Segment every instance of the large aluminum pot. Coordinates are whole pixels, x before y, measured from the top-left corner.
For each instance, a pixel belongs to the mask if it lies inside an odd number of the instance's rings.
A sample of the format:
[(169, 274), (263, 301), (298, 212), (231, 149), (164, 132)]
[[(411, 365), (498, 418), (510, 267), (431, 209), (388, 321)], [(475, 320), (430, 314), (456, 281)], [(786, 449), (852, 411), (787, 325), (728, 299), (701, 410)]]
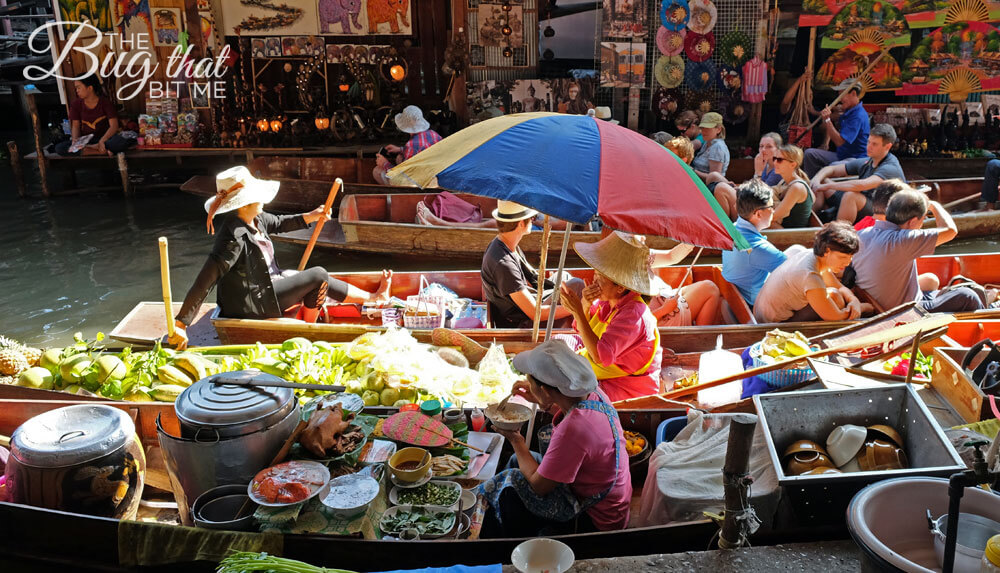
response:
[(75, 405), (49, 411), (29, 419), (16, 429), (11, 439), (11, 451), (5, 471), (8, 501), (58, 510), (112, 518), (131, 519), (135, 517), (143, 489), (146, 464), (143, 449), (135, 432), (134, 423), (126, 412), (107, 405)]
[(293, 390), (286, 388), (260, 387), (226, 384), (227, 380), (250, 378), (257, 381), (282, 380), (254, 369), (212, 375), (198, 381), (181, 393), (174, 406), (180, 423), (181, 437), (167, 434), (157, 418), (159, 440), (182, 520), (189, 525), (193, 523), (190, 507), (201, 494), (219, 485), (248, 484), (256, 473), (268, 465), (297, 425), (301, 413)]

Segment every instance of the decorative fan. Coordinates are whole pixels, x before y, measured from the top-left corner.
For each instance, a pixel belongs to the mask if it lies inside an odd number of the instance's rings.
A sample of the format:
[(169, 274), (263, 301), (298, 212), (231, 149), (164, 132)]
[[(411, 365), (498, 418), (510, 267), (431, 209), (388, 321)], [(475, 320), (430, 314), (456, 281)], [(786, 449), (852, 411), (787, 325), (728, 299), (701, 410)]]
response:
[(698, 91), (709, 90), (716, 84), (716, 68), (710, 59), (702, 62), (694, 62), (686, 66), (685, 73), (685, 83), (689, 89)]
[(653, 112), (658, 114), (663, 120), (668, 120), (675, 115), (679, 107), (681, 98), (678, 90), (669, 90), (665, 88), (660, 88), (651, 99), (651, 105)]
[(880, 49), (884, 47), (886, 42), (885, 34), (874, 28), (866, 28), (852, 33), (848, 40), (848, 45), (857, 44), (871, 44), (876, 46)]
[(715, 99), (709, 91), (689, 91), (686, 98), (685, 105), (685, 109), (690, 109), (695, 111), (702, 115), (712, 111), (715, 106)]
[(685, 28), (689, 20), (690, 12), (687, 0), (663, 0), (660, 13), (661, 23), (664, 27), (671, 31), (679, 31)]
[(736, 92), (742, 89), (742, 78), (739, 69), (728, 65), (722, 65), (718, 70), (718, 85), (720, 90), (727, 92)]
[(654, 68), (654, 76), (660, 85), (666, 88), (674, 88), (680, 85), (684, 81), (685, 75), (685, 61), (679, 56), (661, 56), (657, 61)]
[[(861, 86), (861, 92), (860, 97), (863, 98), (868, 92), (876, 87), (876, 83), (870, 74), (862, 74), (858, 82)], [(852, 75), (833, 88), (838, 91), (842, 91), (850, 88), (857, 76)]]
[(705, 35), (693, 33), (687, 35), (684, 41), (684, 45), (685, 52), (690, 60), (694, 62), (701, 62), (710, 58), (715, 48), (715, 36), (711, 32)]
[(961, 68), (950, 71), (940, 83), (939, 88), (939, 93), (947, 93), (951, 102), (957, 103), (964, 102), (972, 92), (980, 91), (982, 87), (980, 78), (975, 72), (967, 68)]
[(687, 23), (688, 28), (698, 34), (707, 34), (715, 27), (717, 20), (717, 8), (711, 0), (691, 0), (689, 6), (691, 15)]
[(739, 67), (751, 58), (752, 52), (751, 43), (749, 38), (745, 33), (738, 31), (731, 31), (721, 38), (717, 46), (718, 51), (722, 61), (735, 67)]
[(747, 120), (749, 113), (750, 104), (744, 103), (739, 97), (727, 97), (720, 100), (720, 108), (725, 122), (733, 124), (738, 124)]
[(951, 3), (946, 12), (944, 21), (945, 25), (960, 22), (972, 21), (981, 22), (990, 22), (989, 10), (984, 0), (958, 0)]
[(684, 40), (687, 33), (686, 28), (679, 31), (672, 31), (662, 26), (657, 30), (656, 40), (656, 44), (661, 53), (668, 56), (672, 56), (679, 55), (684, 49)]

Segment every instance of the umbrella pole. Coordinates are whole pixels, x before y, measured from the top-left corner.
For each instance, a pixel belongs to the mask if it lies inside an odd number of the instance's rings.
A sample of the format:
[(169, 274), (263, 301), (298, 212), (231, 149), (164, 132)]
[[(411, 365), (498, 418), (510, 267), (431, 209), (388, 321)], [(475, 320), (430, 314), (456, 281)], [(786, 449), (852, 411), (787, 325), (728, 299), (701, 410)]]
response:
[[(549, 240), (551, 231), (550, 215), (545, 215), (544, 222), (544, 228), (541, 243), (541, 247), (540, 262), (538, 271), (540, 283), (544, 283)], [(541, 309), (544, 292), (544, 288), (539, 287), (537, 291), (536, 308), (533, 322), (532, 339), (532, 343), (538, 343), (539, 328), (541, 317)]]
[[(564, 271), (565, 263), (572, 227), (572, 223), (567, 222), (566, 230), (565, 230), (558, 268), (554, 283), (554, 291), (549, 304), (550, 308), (544, 340), (549, 340), (554, 326), (555, 314), (555, 310), (558, 305), (562, 275)], [(543, 280), (540, 276), (540, 287), (544, 284)]]

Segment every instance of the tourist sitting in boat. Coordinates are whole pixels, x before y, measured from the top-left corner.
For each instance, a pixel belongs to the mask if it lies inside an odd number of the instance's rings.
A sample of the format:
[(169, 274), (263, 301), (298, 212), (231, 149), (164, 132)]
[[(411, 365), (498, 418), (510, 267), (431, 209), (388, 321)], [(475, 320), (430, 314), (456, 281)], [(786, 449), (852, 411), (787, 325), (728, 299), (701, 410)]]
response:
[(864, 313), (871, 311), (871, 305), (860, 302), (852, 292), (841, 284), (838, 278), (848, 266), (859, 247), (858, 235), (850, 225), (841, 221), (836, 221), (827, 224), (816, 234), (812, 251), (797, 245), (786, 250), (788, 259), (770, 274), (760, 291), (753, 307), (755, 316), (759, 322), (812, 321), (822, 320), (829, 321), (857, 319)]
[(386, 145), (383, 149), (385, 153), (376, 154), (376, 166), (373, 170), (373, 177), (376, 182), (385, 185), (391, 184), (385, 173), (391, 168), (421, 152), (441, 140), (441, 136), (430, 128), (430, 124), (424, 117), (420, 108), (410, 104), (403, 111), (395, 116), (394, 121), (399, 130), (410, 135), (409, 141), (401, 148), (395, 145)]
[(256, 179), (245, 166), (230, 168), (216, 176), (217, 194), (206, 202), (208, 233), (216, 235), (212, 251), (187, 294), (176, 318), (174, 335), (168, 341), (179, 349), (186, 348), (188, 338), (185, 330), (194, 320), (202, 303), (212, 288), (217, 287), (217, 300), (221, 316), (229, 318), (265, 319), (281, 317), (284, 310), (302, 302), (302, 319), (314, 323), (329, 297), (341, 302), (356, 303), (387, 298), (391, 287), (392, 271), (383, 271), (382, 281), (377, 291), (367, 292), (347, 283), (330, 277), (324, 267), (316, 266), (300, 272), (280, 269), (276, 263), (274, 247), (268, 234), (302, 229), (320, 220), (328, 221), (331, 215), (322, 205), (307, 213), (296, 215), (273, 215), (263, 211), (263, 205), (271, 201), (278, 192), (279, 182)]
[[(877, 124), (872, 129), (867, 145), (867, 158), (854, 159), (842, 164), (831, 165), (820, 169), (811, 181), (815, 199), (813, 209), (824, 220), (835, 219), (845, 221), (853, 225), (858, 219), (874, 214), (869, 194), (883, 181), (894, 177), (906, 181), (897, 157), (891, 153), (891, 149), (896, 140), (895, 128), (887, 124)], [(831, 181), (827, 179), (854, 176), (857, 178), (841, 181)]]
[[(532, 231), (532, 221), (538, 212), (513, 202), (500, 200), (492, 216), (497, 222), (498, 235), (487, 247), (481, 266), (481, 277), (493, 324), (497, 328), (530, 328), (535, 320), (539, 274), (527, 261), (523, 252), (518, 246), (521, 240)], [(559, 326), (568, 326), (571, 321), (568, 309), (550, 303), (552, 293), (548, 292), (542, 300), (541, 321), (547, 321), (550, 312), (554, 312)], [(567, 272), (563, 282), (578, 293), (582, 292), (584, 285), (583, 280), (570, 277)], [(547, 278), (542, 288), (551, 290), (555, 285)]]
[(694, 158), (695, 151), (691, 140), (684, 136), (679, 136), (669, 139), (664, 145), (664, 147), (671, 151), (687, 164), (690, 164)]
[[(421, 201), (416, 204), (416, 212), (415, 221), (419, 224), (435, 226), (487, 229), (497, 229), (498, 221), (492, 217), (481, 218), (479, 207), (447, 191), (442, 191), (435, 195), (430, 207), (425, 201)], [(559, 219), (550, 218), (550, 227), (555, 230), (565, 230), (566, 222)], [(532, 222), (533, 228), (542, 230), (545, 217), (541, 214), (536, 214)]]
[(769, 132), (760, 137), (758, 153), (754, 158), (754, 177), (760, 179), (770, 186), (774, 187), (782, 182), (782, 177), (775, 169), (774, 158), (778, 148), (782, 146), (783, 142), (781, 135), (774, 132)]
[(773, 158), (775, 170), (779, 178), (779, 183), (771, 184), (775, 192), (775, 206), (770, 228), (802, 228), (809, 227), (814, 196), (805, 173), (800, 168), (803, 158), (803, 152), (799, 147), (792, 145), (783, 145), (776, 152)]
[(699, 125), (704, 142), (702, 146), (697, 152), (691, 165), (696, 174), (705, 181), (706, 185), (730, 218), (734, 218), (736, 214), (736, 192), (728, 183), (725, 177), (730, 161), (730, 153), (725, 141), (725, 128), (720, 113), (710, 112), (703, 116)]
[(675, 127), (677, 128), (679, 136), (687, 137), (691, 143), (696, 153), (705, 143), (700, 131), (698, 113), (692, 110), (684, 110), (675, 118)]
[(514, 452), (506, 469), (478, 487), (478, 491), (488, 502), (480, 538), (524, 537), (625, 529), (629, 521), (632, 487), (624, 436), (618, 415), (603, 392), (587, 362), (558, 340), (548, 340), (534, 349), (516, 355), (512, 365), (527, 378), (514, 384), (513, 394), (535, 403), (555, 416), (553, 433), (543, 456), (529, 450), (528, 442), (519, 432), (498, 430), (510, 443)]
[(787, 260), (786, 255), (771, 244), (761, 232), (770, 226), (774, 210), (773, 190), (759, 179), (753, 179), (738, 187), (738, 196), (737, 207), (739, 216), (734, 225), (748, 242), (751, 248), (745, 251), (731, 250), (722, 252), (722, 274), (725, 279), (736, 287), (748, 304), (753, 305), (760, 290), (771, 272)]
[(575, 243), (574, 248), (580, 257), (594, 269), (594, 281), (584, 289), (581, 295), (568, 288), (563, 288), (561, 294), (562, 305), (573, 315), (575, 335), (559, 335), (574, 351), (580, 352), (590, 363), (603, 390), (613, 402), (660, 392), (660, 370), (662, 354), (656, 320), (643, 298), (654, 293), (653, 276), (649, 268), (650, 251), (643, 242), (621, 232), (614, 232), (596, 243)]
[[(720, 317), (722, 298), (718, 285), (709, 280), (703, 280), (675, 289), (654, 274), (654, 288), (656, 295), (649, 302), (649, 306), (659, 326), (674, 326), (679, 327), (697, 325), (717, 324), (721, 322)], [(682, 243), (669, 250), (650, 250), (650, 267), (654, 269), (672, 266), (680, 262), (692, 252), (693, 245)]]
[[(74, 89), (77, 97), (69, 104), (69, 117), (71, 129), (71, 139), (63, 141), (55, 145), (54, 152), (60, 155), (111, 155), (125, 151), (136, 144), (136, 139), (123, 137), (119, 132), (119, 122), (116, 107), (105, 94), (98, 75), (95, 73), (74, 81)], [(87, 135), (91, 136), (89, 142), (80, 150), (69, 152), (74, 142)]]
[[(928, 200), (923, 193), (907, 189), (893, 194), (886, 207), (885, 220), (877, 221), (875, 225), (859, 232), (861, 247), (853, 265), (856, 273), (856, 285), (866, 291), (881, 307), (888, 309), (907, 302), (916, 301), (926, 310), (933, 312), (950, 312), (973, 311), (981, 309), (993, 300), (985, 300), (972, 288), (961, 286), (923, 292), (917, 274), (916, 258), (933, 254), (936, 247), (955, 238), (958, 233), (954, 220), (938, 202)], [(934, 215), (935, 228), (921, 229), (927, 214)], [(989, 297), (995, 299), (995, 292), (991, 292)]]
[[(829, 139), (837, 146), (836, 151), (830, 151), (826, 149), (812, 148), (805, 151), (803, 170), (815, 179), (823, 169), (842, 164), (852, 159), (864, 158), (870, 130), (870, 120), (861, 100), (863, 87), (858, 83), (854, 83), (843, 96), (840, 101), (842, 110), (838, 129), (833, 122), (834, 111), (828, 105), (821, 110), (822, 124)], [(815, 181), (813, 187), (815, 192), (817, 186)]]

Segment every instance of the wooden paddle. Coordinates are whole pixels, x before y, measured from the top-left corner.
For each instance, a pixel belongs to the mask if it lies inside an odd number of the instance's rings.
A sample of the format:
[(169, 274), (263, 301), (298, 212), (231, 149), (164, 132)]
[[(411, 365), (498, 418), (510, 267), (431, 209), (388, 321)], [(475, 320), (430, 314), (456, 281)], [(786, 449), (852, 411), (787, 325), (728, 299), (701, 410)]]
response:
[(697, 262), (704, 249), (703, 247), (700, 247), (694, 258), (692, 262), (688, 267), (684, 276), (678, 285), (677, 289), (680, 290), (683, 286), (688, 277), (692, 275), (693, 269)]
[(978, 192), (967, 196), (950, 202), (944, 205), (943, 206), (945, 210), (950, 210), (951, 208), (964, 203), (977, 199), (981, 196), (982, 192)]
[[(888, 49), (883, 49), (875, 59), (870, 62), (863, 72), (854, 78), (851, 82), (827, 107), (832, 108), (836, 106), (840, 101), (851, 89), (854, 85), (858, 84), (860, 79), (871, 72), (883, 57), (888, 53)], [(794, 145), (803, 137), (805, 133), (810, 133), (812, 130), (823, 118), (820, 116), (813, 120), (799, 136), (791, 143)]]
[(175, 323), (172, 311), (172, 300), (169, 269), (168, 246), (168, 241), (166, 237), (161, 236), (158, 240), (159, 247), (162, 293), (166, 318), (168, 337), (172, 337), (175, 332)]
[[(305, 269), (306, 264), (317, 241), (325, 223), (325, 219), (321, 217), (317, 222), (307, 246), (298, 266), (298, 270), (301, 271)], [(343, 183), (341, 178), (337, 178), (331, 187), (324, 206), (324, 213), (328, 213), (331, 209), (337, 194), (342, 187)]]
[(930, 314), (916, 321), (877, 332), (828, 348), (806, 353), (796, 358), (739, 372), (719, 379), (708, 381), (692, 386), (656, 395), (626, 400), (616, 403), (635, 408), (638, 401), (651, 399), (658, 402), (662, 399), (675, 399), (695, 394), (702, 390), (784, 368), (805, 360), (871, 346), (912, 336), (923, 331), (928, 331), (945, 326), (956, 320), (955, 315), (945, 314)]

